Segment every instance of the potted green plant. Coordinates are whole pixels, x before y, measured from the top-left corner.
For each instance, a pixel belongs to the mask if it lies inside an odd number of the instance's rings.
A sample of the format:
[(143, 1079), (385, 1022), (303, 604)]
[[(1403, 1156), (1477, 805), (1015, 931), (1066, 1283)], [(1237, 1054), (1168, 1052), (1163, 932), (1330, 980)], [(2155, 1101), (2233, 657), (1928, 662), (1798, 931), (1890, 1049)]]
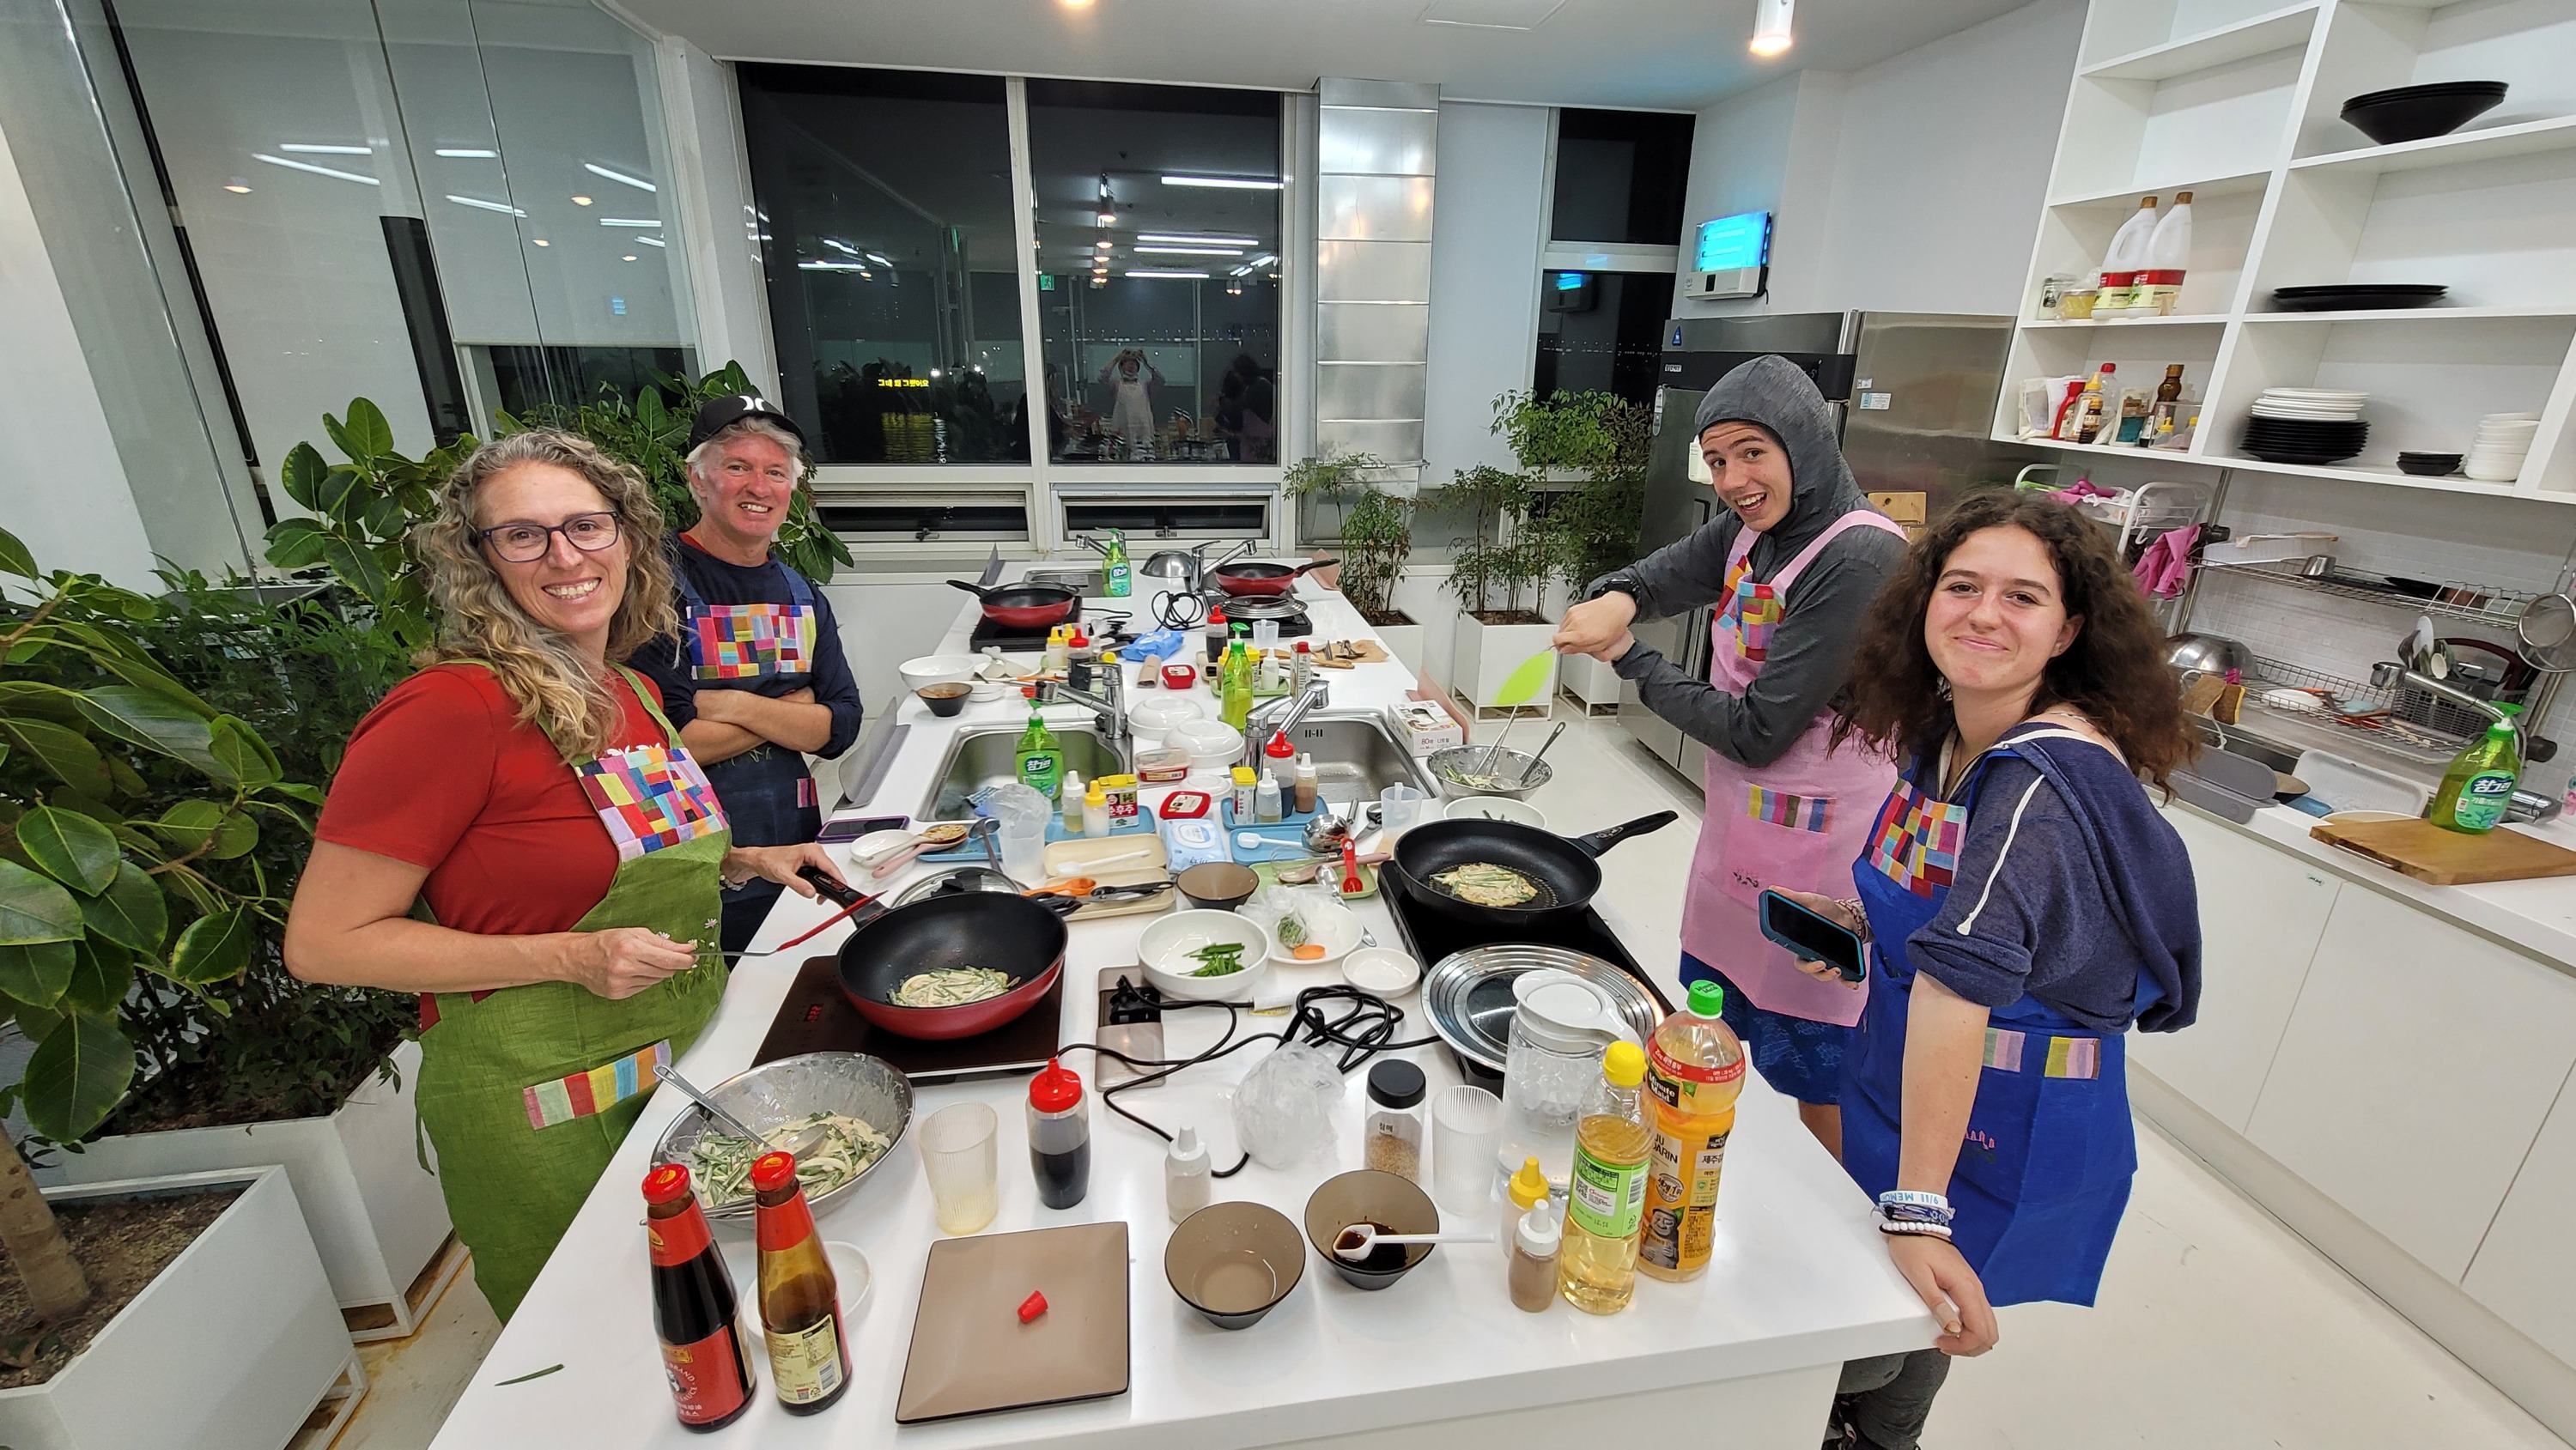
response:
[[(302, 840), (319, 790), (287, 779), (275, 752), (248, 723), (196, 695), (154, 658), (136, 631), (159, 618), (159, 604), (93, 576), (41, 571), (19, 539), (0, 531), (0, 575), (19, 582), (0, 596), (0, 970), (0, 1006), (34, 1046), (18, 1078), (0, 1086), (42, 1138), (70, 1144), (96, 1129), (129, 1093), (139, 1057), (119, 1012), (132, 997), (200, 993), (249, 969), (262, 920), (274, 922), (285, 908), (254, 860), (266, 839)], [(339, 1380), (353, 1356), (308, 1230), (282, 1172), (274, 1167), (36, 1192), (17, 1144), (0, 1151), (0, 1241), (25, 1290), (29, 1319), (0, 1331), (0, 1442), (15, 1445), (281, 1443)], [(173, 1357), (166, 1347), (200, 1335), (220, 1323), (223, 1354)], [(260, 1394), (237, 1392), (245, 1366), (258, 1369)], [(92, 1274), (124, 1286), (108, 1296), (94, 1292)]]
[(1420, 668), (1424, 626), (1395, 605), (1395, 595), (1412, 548), (1411, 528), (1417, 500), (1386, 491), (1367, 477), (1382, 464), (1369, 454), (1306, 459), (1289, 467), (1283, 475), (1283, 492), (1292, 499), (1313, 499), (1336, 510), (1336, 534), (1331, 541), (1340, 560), (1338, 587), (1394, 656), (1416, 670)]
[[(1450, 687), (1478, 709), (1499, 705), (1502, 687), (1527, 661), (1549, 651), (1554, 625), (1534, 610), (1540, 588), (1551, 575), (1559, 536), (1542, 521), (1532, 520), (1537, 493), (1528, 475), (1483, 465), (1457, 472), (1430, 503), (1466, 517), (1468, 532), (1453, 549), (1448, 587), (1460, 607), (1452, 635)], [(1545, 702), (1554, 692), (1553, 665), (1533, 699)]]
[[(1651, 431), (1651, 410), (1604, 391), (1560, 392), (1542, 400), (1529, 393), (1508, 393), (1497, 399), (1494, 431), (1506, 437), (1525, 471), (1565, 487), (1542, 488), (1532, 515), (1552, 537), (1546, 553), (1546, 572), (1568, 600), (1578, 596), (1591, 580), (1636, 559)], [(1622, 685), (1612, 667), (1586, 656), (1573, 656), (1560, 661), (1563, 684), (1588, 709), (1616, 708)]]

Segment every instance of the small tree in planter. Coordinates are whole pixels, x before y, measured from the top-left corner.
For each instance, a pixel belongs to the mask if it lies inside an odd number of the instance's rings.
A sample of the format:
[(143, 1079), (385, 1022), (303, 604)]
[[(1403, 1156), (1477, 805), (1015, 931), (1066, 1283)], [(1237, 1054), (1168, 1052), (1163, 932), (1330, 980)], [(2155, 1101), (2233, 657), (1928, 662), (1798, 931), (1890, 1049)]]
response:
[[(1559, 533), (1532, 514), (1539, 497), (1529, 476), (1482, 465), (1461, 471), (1434, 498), (1437, 506), (1466, 514), (1469, 531), (1453, 551), (1448, 588), (1460, 605), (1451, 654), (1452, 686), (1479, 707), (1495, 704), (1502, 685), (1524, 662), (1547, 649), (1554, 627), (1533, 609), (1560, 545)], [(1536, 698), (1544, 700), (1553, 689), (1553, 671)]]
[[(1545, 492), (1532, 513), (1552, 537), (1545, 564), (1550, 579), (1563, 585), (1568, 599), (1578, 596), (1591, 580), (1634, 561), (1637, 553), (1651, 426), (1651, 411), (1606, 392), (1559, 392), (1544, 400), (1520, 392), (1497, 398), (1494, 431), (1507, 437), (1523, 467), (1551, 479), (1579, 479), (1574, 488)], [(1597, 661), (1578, 657), (1563, 661), (1570, 688), (1589, 706), (1614, 706), (1620, 697), (1616, 673)]]
[(1383, 465), (1369, 454), (1354, 454), (1325, 459), (1309, 458), (1288, 468), (1283, 477), (1284, 492), (1292, 498), (1314, 497), (1338, 510), (1339, 589), (1366, 621), (1375, 627), (1412, 626), (1416, 621), (1395, 607), (1394, 594), (1412, 548), (1411, 527), (1416, 501), (1388, 493), (1367, 480), (1364, 474)]

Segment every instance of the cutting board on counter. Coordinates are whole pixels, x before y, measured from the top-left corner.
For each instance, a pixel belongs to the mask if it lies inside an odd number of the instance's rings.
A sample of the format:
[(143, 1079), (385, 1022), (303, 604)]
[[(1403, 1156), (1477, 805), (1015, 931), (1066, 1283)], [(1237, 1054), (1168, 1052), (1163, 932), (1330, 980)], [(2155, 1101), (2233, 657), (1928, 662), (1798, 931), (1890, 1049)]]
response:
[(2452, 885), (2576, 875), (2576, 853), (2520, 832), (2501, 829), (2480, 837), (2447, 830), (2420, 818), (2403, 819), (2320, 823), (2312, 828), (2311, 837), (2365, 857), (2430, 885)]

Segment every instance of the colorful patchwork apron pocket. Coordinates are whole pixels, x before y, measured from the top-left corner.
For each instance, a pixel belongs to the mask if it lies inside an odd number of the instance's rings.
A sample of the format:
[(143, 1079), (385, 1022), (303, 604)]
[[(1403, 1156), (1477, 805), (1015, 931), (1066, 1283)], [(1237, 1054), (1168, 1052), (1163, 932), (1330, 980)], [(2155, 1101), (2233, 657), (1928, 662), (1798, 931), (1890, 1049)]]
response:
[(1990, 1027), (1987, 1031), (1982, 1067), (2008, 1072), (2036, 1071), (2048, 1078), (2093, 1080), (2101, 1075), (2101, 1042), (2093, 1037), (2039, 1035)]
[(726, 829), (726, 817), (703, 770), (687, 752), (650, 744), (606, 755), (577, 767), (583, 788), (618, 849), (621, 860), (629, 860)]
[(1755, 662), (1765, 661), (1770, 635), (1785, 613), (1785, 604), (1776, 586), (1751, 580), (1749, 561), (1738, 564), (1728, 580), (1728, 603), (1720, 622), (1734, 634), (1738, 657)]
[(1917, 896), (1928, 897), (1952, 884), (1968, 817), (1967, 805), (1942, 802), (1920, 792), (1911, 782), (1900, 778), (1889, 796), (1872, 831), (1865, 858), (1886, 877)]
[(522, 1092), (530, 1128), (539, 1130), (604, 1112), (626, 1100), (653, 1090), (672, 1058), (671, 1043), (667, 1039), (588, 1071), (528, 1086)]
[(1808, 832), (1823, 833), (1829, 829), (1832, 802), (1829, 797), (1809, 795), (1804, 797), (1751, 784), (1748, 788), (1747, 813), (1749, 818)]
[(760, 603), (741, 605), (691, 605), (687, 611), (687, 635), (694, 677), (700, 681), (762, 678), (776, 674), (810, 673), (815, 655), (817, 611), (808, 606)]

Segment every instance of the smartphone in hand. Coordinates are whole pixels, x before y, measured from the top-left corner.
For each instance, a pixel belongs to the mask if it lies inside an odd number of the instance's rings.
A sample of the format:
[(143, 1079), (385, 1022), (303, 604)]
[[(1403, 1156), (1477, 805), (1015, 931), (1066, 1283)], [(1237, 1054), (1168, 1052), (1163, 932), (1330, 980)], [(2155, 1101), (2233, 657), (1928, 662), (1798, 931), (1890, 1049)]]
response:
[(1764, 890), (1758, 898), (1759, 925), (1765, 937), (1804, 960), (1821, 961), (1834, 966), (1846, 981), (1859, 982), (1866, 978), (1865, 949), (1859, 937), (1847, 927), (1821, 915), (1774, 890)]

